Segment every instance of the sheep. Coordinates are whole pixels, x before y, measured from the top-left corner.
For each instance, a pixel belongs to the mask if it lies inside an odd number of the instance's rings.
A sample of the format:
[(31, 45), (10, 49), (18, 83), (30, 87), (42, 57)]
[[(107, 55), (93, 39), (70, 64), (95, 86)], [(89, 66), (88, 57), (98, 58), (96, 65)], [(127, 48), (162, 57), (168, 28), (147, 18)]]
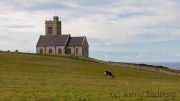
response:
[(113, 80), (115, 76), (111, 74), (113, 73), (110, 73), (112, 72), (106, 71), (104, 72), (105, 76), (109, 76), (113, 77)]

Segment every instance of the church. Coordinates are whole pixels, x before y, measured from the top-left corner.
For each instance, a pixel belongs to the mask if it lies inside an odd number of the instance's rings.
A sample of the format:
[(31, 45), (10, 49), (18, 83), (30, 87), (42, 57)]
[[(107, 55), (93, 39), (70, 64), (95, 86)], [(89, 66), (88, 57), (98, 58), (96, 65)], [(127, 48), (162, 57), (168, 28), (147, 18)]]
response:
[(89, 46), (87, 41), (86, 36), (71, 37), (71, 35), (69, 34), (61, 34), (61, 21), (59, 21), (59, 17), (58, 16), (54, 16), (53, 19), (53, 21), (49, 20), (48, 22), (46, 19), (45, 24), (45, 35), (40, 35), (39, 39), (36, 46), (36, 53), (45, 54), (63, 55), (71, 55), (84, 57), (88, 57), (89, 55)]

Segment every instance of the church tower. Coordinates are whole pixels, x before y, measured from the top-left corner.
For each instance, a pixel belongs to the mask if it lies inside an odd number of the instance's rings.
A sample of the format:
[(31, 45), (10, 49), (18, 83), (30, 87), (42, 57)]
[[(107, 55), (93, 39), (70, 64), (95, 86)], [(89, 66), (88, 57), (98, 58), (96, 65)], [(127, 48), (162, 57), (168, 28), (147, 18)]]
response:
[(53, 21), (49, 20), (51, 21), (47, 21), (46, 19), (45, 24), (45, 35), (61, 35), (61, 21), (59, 21), (59, 17), (58, 16), (54, 16), (53, 19)]

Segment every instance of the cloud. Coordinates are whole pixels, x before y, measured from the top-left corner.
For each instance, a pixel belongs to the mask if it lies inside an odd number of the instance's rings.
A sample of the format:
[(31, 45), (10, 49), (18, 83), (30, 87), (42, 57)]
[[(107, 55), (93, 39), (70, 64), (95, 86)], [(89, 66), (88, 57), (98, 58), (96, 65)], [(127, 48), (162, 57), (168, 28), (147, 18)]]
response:
[(144, 54), (140, 54), (135, 57), (140, 58), (141, 58), (145, 56)]
[(153, 55), (149, 57), (154, 57), (155, 58), (159, 56), (157, 55)]
[[(25, 7), (23, 8), (18, 8), (24, 11), (8, 12), (14, 15), (14, 19), (6, 14), (6, 16), (14, 22), (14, 24), (20, 23), (24, 24), (27, 20), (27, 16), (29, 16), (28, 19), (33, 19), (37, 23), (39, 19), (38, 15), (43, 14), (41, 19), (45, 20), (49, 15), (47, 14), (54, 14), (55, 11), (57, 11), (57, 15), (60, 15), (60, 19), (67, 19), (69, 23), (64, 23), (64, 20), (63, 21), (63, 27), (65, 32), (72, 33), (79, 35), (86, 33), (88, 37), (93, 38), (98, 37), (102, 40), (108, 40), (106, 39), (115, 40), (108, 45), (119, 43), (140, 42), (150, 42), (166, 40), (171, 40), (179, 38), (176, 33), (179, 33), (179, 19), (179, 14), (177, 9), (177, 2), (173, 1), (165, 0), (162, 5), (162, 1), (154, 1), (154, 0), (150, 2), (144, 1), (139, 2), (135, 0), (135, 1), (131, 2), (123, 0), (119, 1), (110, 1), (106, 0), (106, 2), (96, 2), (90, 1), (92, 2), (86, 1), (68, 1), (70, 2), (61, 1), (59, 2), (55, 0), (50, 1), (46, 0), (43, 3), (42, 0), (36, 1), (25, 1), (26, 3), (19, 1), (13, 1), (13, 3), (7, 1), (3, 1), (1, 6), (3, 9), (4, 5), (10, 4), (11, 10), (18, 9), (17, 6), (12, 6), (15, 4), (23, 5), (19, 7)], [(37, 16), (30, 16), (31, 11), (36, 11), (32, 14)], [(169, 35), (163, 36), (167, 33), (171, 33)], [(78, 30), (83, 29), (85, 30)], [(32, 26), (34, 25), (29, 25)]]
[(112, 55), (102, 54), (104, 58), (107, 58), (111, 56)]
[(24, 43), (28, 43), (33, 41), (33, 39), (27, 39), (23, 41)]
[(19, 28), (17, 29), (22, 28), (34, 28), (34, 26), (30, 26), (26, 25), (27, 26), (21, 25), (23, 26), (3, 26), (1, 27), (8, 28)]
[(179, 57), (180, 57), (180, 54), (177, 54), (174, 56)]
[(74, 8), (80, 7), (78, 5), (72, 2), (65, 2), (64, 4), (67, 6)]
[[(180, 20), (180, 16), (179, 12), (180, 8), (180, 1), (174, 0), (153, 0), (149, 1), (145, 0), (135, 0), (131, 1), (125, 0), (110, 0), (98, 1), (90, 0), (92, 1), (84, 0), (70, 0), (68, 1), (62, 0), (13, 0), (9, 1), (7, 0), (3, 0), (0, 4), (1, 8), (0, 9), (0, 34), (2, 42), (1, 47), (6, 47), (13, 50), (17, 48), (25, 51), (33, 50), (31, 51), (35, 52), (35, 46), (40, 35), (44, 35), (45, 33), (44, 26), (45, 20), (52, 20), (56, 10), (56, 14), (62, 22), (62, 34), (71, 34), (71, 36), (86, 36), (88, 40), (90, 46), (90, 50), (95, 50), (118, 51), (114, 53), (104, 53), (103, 56), (101, 52), (99, 56), (100, 57), (108, 59), (110, 57), (114, 59), (118, 57), (119, 60), (127, 59), (128, 62), (132, 59), (152, 58), (167, 57), (179, 57), (179, 54), (176, 53), (177, 49), (175, 51), (176, 54), (169, 56), (164, 51), (168, 48), (162, 48), (168, 45), (162, 46), (158, 46), (149, 44), (155, 42), (164, 42), (170, 40), (180, 40)], [(142, 53), (145, 51), (153, 51), (155, 54), (149, 53), (151, 54)], [(163, 50), (166, 54), (155, 53)], [(140, 47), (139, 43), (144, 43), (145, 47)], [(11, 45), (12, 41), (17, 44)], [(28, 45), (22, 46), (26, 43), (30, 44)], [(172, 49), (175, 49), (169, 45)]]

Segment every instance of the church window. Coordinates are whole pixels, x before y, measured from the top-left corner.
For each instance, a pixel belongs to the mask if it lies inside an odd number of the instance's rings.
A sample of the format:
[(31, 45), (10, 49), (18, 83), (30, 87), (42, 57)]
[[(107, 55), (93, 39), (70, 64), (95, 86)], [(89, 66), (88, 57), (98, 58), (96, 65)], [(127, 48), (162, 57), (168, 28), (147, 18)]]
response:
[(49, 52), (50, 53), (52, 53), (52, 49), (50, 47)]
[(62, 51), (59, 47), (58, 52), (58, 54), (62, 54)]
[(76, 54), (78, 54), (78, 48), (76, 48)]
[(43, 49), (40, 49), (40, 54), (43, 54)]
[(67, 54), (71, 54), (71, 48), (67, 48)]

